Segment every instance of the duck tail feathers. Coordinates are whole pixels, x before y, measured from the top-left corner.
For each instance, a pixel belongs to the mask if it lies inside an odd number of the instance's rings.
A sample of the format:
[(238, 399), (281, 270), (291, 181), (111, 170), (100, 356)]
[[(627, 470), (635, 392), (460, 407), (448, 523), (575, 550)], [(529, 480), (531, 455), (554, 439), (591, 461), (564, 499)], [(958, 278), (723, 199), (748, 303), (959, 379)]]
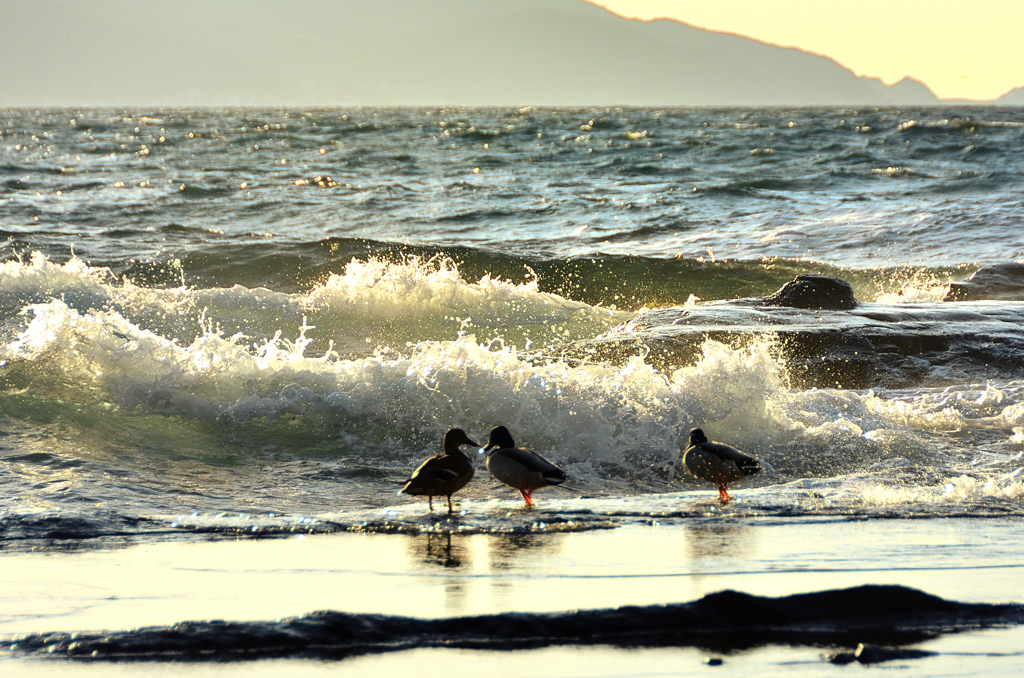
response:
[(551, 485), (559, 485), (563, 483), (567, 480), (566, 474), (560, 468), (542, 473), (543, 480)]
[(757, 461), (753, 460), (743, 461), (737, 464), (737, 467), (742, 471), (749, 475), (757, 474), (761, 469), (761, 468)]

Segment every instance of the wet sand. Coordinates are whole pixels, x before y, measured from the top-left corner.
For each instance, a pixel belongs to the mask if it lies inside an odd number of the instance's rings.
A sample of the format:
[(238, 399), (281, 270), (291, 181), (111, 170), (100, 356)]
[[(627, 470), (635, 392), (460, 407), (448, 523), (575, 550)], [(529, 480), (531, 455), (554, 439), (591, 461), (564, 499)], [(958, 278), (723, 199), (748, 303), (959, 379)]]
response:
[[(184, 620), (269, 620), (323, 610), (436, 618), (521, 611), (547, 612), (686, 602), (725, 588), (768, 597), (870, 584), (900, 584), (959, 602), (1024, 602), (1024, 559), (1018, 554), (1024, 527), (1018, 519), (842, 520), (729, 519), (556, 534), (340, 534), (282, 538), (148, 543), (115, 548), (0, 553), (0, 636), (34, 632), (108, 630), (171, 624)], [(220, 664), (92, 664), (10, 655), (0, 657), (0, 668), (21, 668), (27, 662), (35, 676), (59, 669), (73, 675), (175, 675), (272, 675), (283, 671), (313, 675), (344, 668), (345, 675), (382, 675), (416, 665), (448, 663), (447, 675), (467, 675), (498, 664), (511, 675), (659, 675), (711, 669), (700, 662), (707, 652), (697, 648), (623, 649), (557, 647), (501, 653), (428, 648), (328, 662), (281, 660)], [(928, 675), (1013, 675), (1009, 668), (1024, 664), (1024, 634), (1015, 628), (945, 636), (920, 645), (939, 656), (884, 664), (904, 667), (915, 676), (926, 661)], [(760, 675), (815, 675), (840, 670), (821, 659), (831, 648), (770, 646), (726, 655), (722, 673), (743, 669)]]

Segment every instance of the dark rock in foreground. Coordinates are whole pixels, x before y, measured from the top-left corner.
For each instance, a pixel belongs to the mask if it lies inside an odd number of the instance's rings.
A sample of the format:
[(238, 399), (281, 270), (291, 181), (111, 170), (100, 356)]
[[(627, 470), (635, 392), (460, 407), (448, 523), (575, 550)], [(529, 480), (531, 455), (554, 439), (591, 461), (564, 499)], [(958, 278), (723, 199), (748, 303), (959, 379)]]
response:
[(690, 603), (544, 614), (519, 613), (440, 619), (421, 619), (378, 615), (323, 612), (272, 622), (192, 622), (113, 633), (61, 633), (29, 635), (10, 641), (11, 650), (57, 657), (95, 660), (166, 659), (193, 661), (254, 659), (275, 657), (340, 658), (353, 655), (426, 647), (497, 649), (533, 648), (555, 645), (614, 645), (627, 647), (692, 646), (724, 652), (774, 643), (855, 646), (859, 641), (889, 646), (922, 641), (940, 634), (1024, 622), (1024, 606), (1017, 604), (970, 604), (948, 601), (916, 590), (898, 586), (863, 586), (855, 588), (770, 598), (729, 591), (717, 592)]

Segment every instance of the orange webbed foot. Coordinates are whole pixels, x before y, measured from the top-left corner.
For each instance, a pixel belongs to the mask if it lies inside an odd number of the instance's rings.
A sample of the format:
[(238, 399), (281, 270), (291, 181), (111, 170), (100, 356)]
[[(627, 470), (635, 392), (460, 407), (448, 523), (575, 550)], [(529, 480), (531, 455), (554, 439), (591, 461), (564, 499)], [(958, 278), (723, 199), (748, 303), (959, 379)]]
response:
[(725, 483), (721, 478), (719, 474), (717, 482), (717, 487), (719, 492), (721, 503), (727, 503), (733, 498), (727, 493)]

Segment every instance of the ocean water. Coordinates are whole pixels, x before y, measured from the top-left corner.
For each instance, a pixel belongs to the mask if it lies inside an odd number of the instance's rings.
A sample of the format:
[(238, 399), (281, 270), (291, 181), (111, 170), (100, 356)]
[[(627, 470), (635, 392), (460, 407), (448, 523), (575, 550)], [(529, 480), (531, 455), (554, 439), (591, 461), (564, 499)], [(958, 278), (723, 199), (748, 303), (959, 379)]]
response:
[[(43, 110), (0, 110), (0, 547), (9, 552), (55, 547), (91, 548), (192, 537), (334, 532), (560, 533), (728, 516), (789, 521), (1024, 517), (1024, 289), (1005, 277), (964, 301), (950, 295), (951, 284), (1024, 258), (1024, 111), (1012, 107), (900, 109)], [(496, 424), (567, 470), (570, 488), (539, 491), (537, 512), (520, 511), (518, 493), (489, 479), (479, 455), (476, 478), (459, 494), (455, 518), (395, 492), (452, 426), (482, 443)], [(859, 304), (856, 311), (736, 320), (744, 303), (764, 297), (803, 272), (850, 281)], [(721, 506), (710, 487), (685, 475), (679, 459), (691, 427), (761, 459), (764, 472), (734, 487), (735, 502)], [(812, 378), (787, 346), (816, 333), (820, 322), (832, 329), (821, 351), (836, 349), (851, 332), (872, 332), (875, 354), (857, 357), (857, 378), (839, 370)], [(685, 350), (656, 351), (651, 339), (696, 319)]]

